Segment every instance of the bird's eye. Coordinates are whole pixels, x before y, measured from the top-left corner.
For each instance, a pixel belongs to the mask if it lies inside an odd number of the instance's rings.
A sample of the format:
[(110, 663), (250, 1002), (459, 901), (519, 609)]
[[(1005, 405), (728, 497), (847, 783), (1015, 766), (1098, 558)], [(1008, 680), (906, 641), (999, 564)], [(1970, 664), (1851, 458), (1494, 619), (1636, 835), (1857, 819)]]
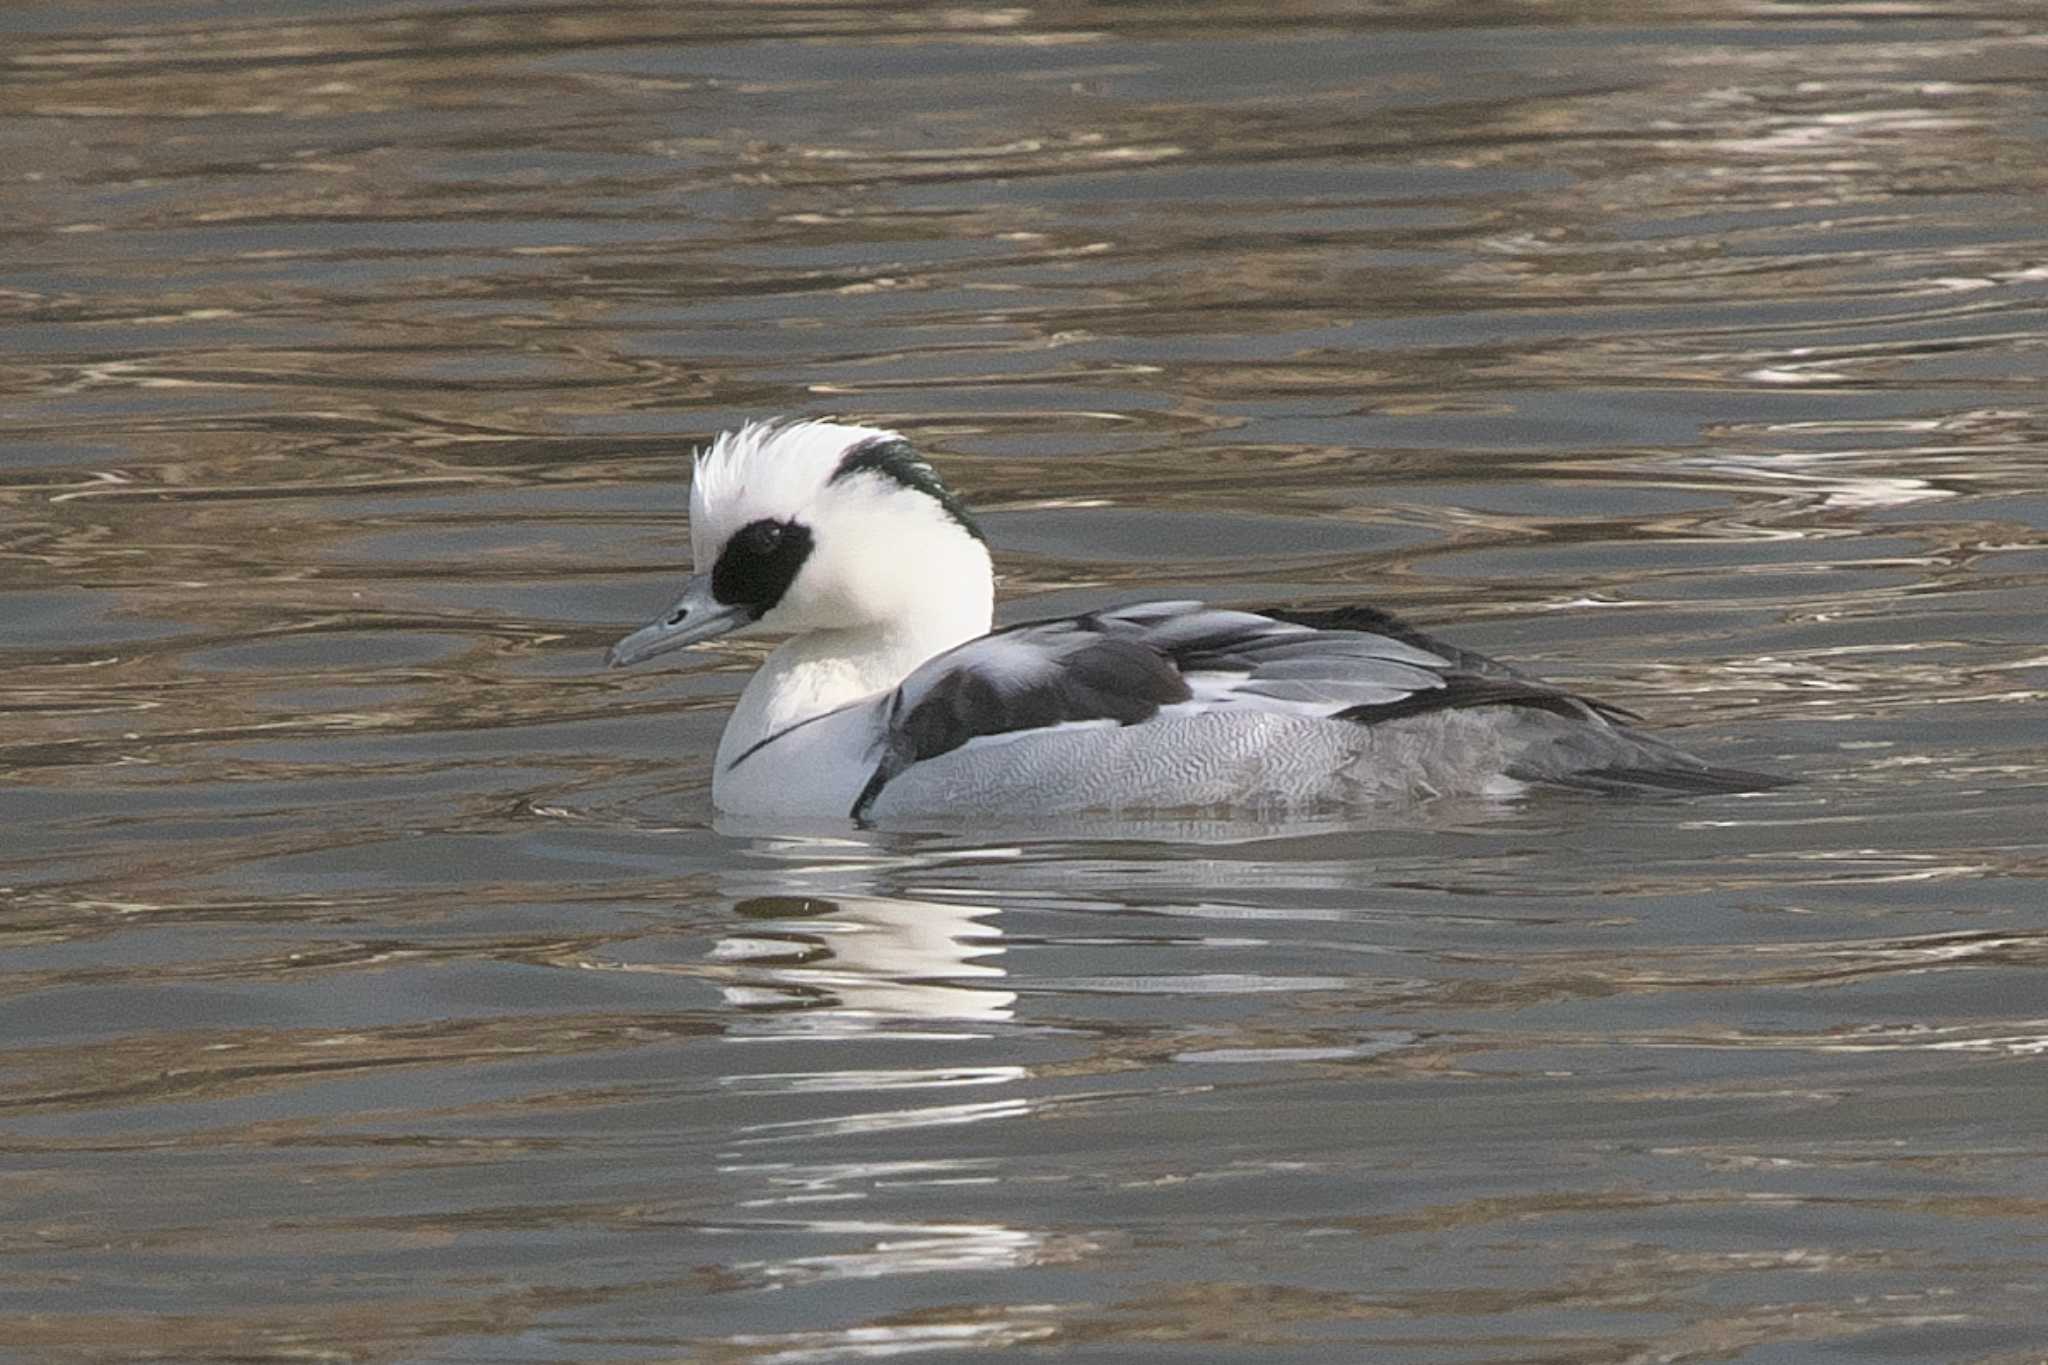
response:
[(784, 534), (782, 525), (772, 522), (758, 522), (745, 529), (745, 549), (750, 553), (765, 557), (773, 554), (780, 544)]

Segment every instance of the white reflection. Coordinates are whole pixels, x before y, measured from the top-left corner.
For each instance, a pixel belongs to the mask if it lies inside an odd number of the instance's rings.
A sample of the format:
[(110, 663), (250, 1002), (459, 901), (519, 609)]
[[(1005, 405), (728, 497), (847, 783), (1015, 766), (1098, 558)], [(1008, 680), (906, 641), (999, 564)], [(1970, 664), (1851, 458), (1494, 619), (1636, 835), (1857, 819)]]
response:
[(1011, 1020), (1016, 993), (999, 988), (1007, 973), (993, 960), (1003, 955), (1000, 932), (987, 922), (998, 912), (992, 907), (874, 896), (841, 896), (836, 898), (766, 897), (741, 902), (736, 908), (748, 921), (720, 938), (712, 951), (727, 1002), (758, 1015), (735, 1035), (859, 1032), (903, 1020), (991, 1022)]
[[(1815, 497), (1821, 507), (1867, 509), (1904, 506), (1955, 497), (1957, 493), (1923, 478), (1893, 472), (1906, 451), (1869, 449), (1810, 452), (1780, 451), (1758, 454), (1729, 453), (1682, 457), (1672, 463), (1754, 482), (1772, 484)], [(1919, 458), (1964, 452), (1965, 447), (1951, 451), (1929, 447), (1909, 453)]]
[(751, 1357), (775, 1365), (809, 1365), (853, 1359), (877, 1359), (932, 1351), (983, 1352), (1052, 1338), (1056, 1330), (1053, 1324), (1028, 1318), (1025, 1314), (1051, 1311), (1043, 1306), (1032, 1306), (998, 1319), (950, 1323), (924, 1323), (884, 1326), (862, 1326), (772, 1335), (737, 1335), (727, 1339), (738, 1346), (769, 1350), (769, 1354)]
[[(998, 1182), (1002, 1159), (919, 1151), (925, 1132), (1027, 1118), (1048, 1100), (1027, 1091), (1032, 1068), (1009, 1058), (995, 1026), (1011, 1022), (1018, 993), (1005, 988), (1004, 945), (995, 906), (886, 894), (893, 873), (933, 864), (913, 846), (870, 837), (756, 837), (721, 874), (732, 913), (695, 973), (714, 980), (735, 1012), (724, 1035), (741, 1045), (728, 1055), (755, 1065), (723, 1075), (718, 1085), (728, 1095), (773, 1097), (759, 1108), (738, 1107), (719, 1170), (742, 1185), (735, 1225), (770, 1240), (786, 1234), (789, 1252), (732, 1261), (723, 1270), (739, 1281), (769, 1288), (911, 1275), (1000, 1272), (1078, 1257), (1094, 1244), (1070, 1231), (948, 1218), (847, 1217), (855, 1207), (944, 1208), (952, 1189)], [(1014, 1335), (973, 1326), (958, 1332), (928, 1324), (930, 1332), (861, 1327), (850, 1338), (818, 1333), (730, 1339), (786, 1361), (872, 1357), (1000, 1344)], [(950, 864), (1014, 857), (1015, 848), (947, 849)], [(962, 1044), (961, 1050), (896, 1046), (905, 1039)], [(820, 1143), (840, 1145), (834, 1159), (818, 1160)]]
[(993, 1223), (903, 1223), (862, 1220), (812, 1220), (790, 1226), (810, 1235), (851, 1236), (862, 1241), (860, 1248), (848, 1252), (733, 1264), (733, 1271), (779, 1284), (827, 1279), (860, 1279), (911, 1273), (1009, 1270), (1042, 1262), (1049, 1248), (1061, 1240), (1056, 1234)]

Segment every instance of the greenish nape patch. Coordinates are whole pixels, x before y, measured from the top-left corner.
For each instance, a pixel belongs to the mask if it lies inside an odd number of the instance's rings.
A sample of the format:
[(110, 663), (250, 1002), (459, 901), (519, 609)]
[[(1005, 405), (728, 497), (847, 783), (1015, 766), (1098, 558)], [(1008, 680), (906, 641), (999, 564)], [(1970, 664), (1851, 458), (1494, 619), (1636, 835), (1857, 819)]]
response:
[(856, 444), (846, 451), (828, 482), (835, 482), (864, 473), (875, 473), (903, 487), (926, 495), (936, 500), (948, 516), (976, 539), (986, 543), (986, 538), (963, 503), (945, 486), (931, 465), (906, 440), (890, 437), (874, 437)]

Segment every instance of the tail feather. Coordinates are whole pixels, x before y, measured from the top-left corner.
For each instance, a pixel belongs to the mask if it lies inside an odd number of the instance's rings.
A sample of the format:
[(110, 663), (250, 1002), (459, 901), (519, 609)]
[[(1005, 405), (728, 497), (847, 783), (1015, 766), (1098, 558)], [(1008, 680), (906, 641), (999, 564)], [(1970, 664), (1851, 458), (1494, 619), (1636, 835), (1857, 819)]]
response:
[(1792, 785), (1795, 779), (1746, 770), (1709, 766), (1641, 766), (1617, 765), (1569, 772), (1521, 773), (1510, 770), (1509, 776), (1575, 789), (1610, 794), (1659, 792), (1677, 795), (1707, 795), (1765, 791)]
[[(1624, 795), (1664, 794), (1697, 796), (1762, 791), (1788, 786), (1790, 779), (1771, 774), (1711, 764), (1664, 739), (1600, 719), (1575, 725), (1540, 716), (1541, 723), (1524, 722), (1518, 729), (1526, 741), (1505, 767), (1509, 777), (1578, 790)], [(1534, 721), (1540, 718), (1524, 711)]]
[(1386, 636), (1449, 661), (1440, 687), (1418, 690), (1397, 700), (1349, 706), (1331, 718), (1356, 722), (1391, 739), (1397, 732), (1410, 741), (1402, 753), (1440, 791), (1469, 785), (1476, 774), (1460, 753), (1490, 751), (1507, 776), (1518, 781), (1612, 794), (1708, 795), (1763, 791), (1790, 785), (1791, 778), (1709, 764), (1667, 741), (1634, 728), (1642, 718), (1631, 710), (1571, 693), (1493, 659), (1444, 642), (1382, 610), (1356, 605), (1330, 609), (1270, 608), (1259, 614), (1318, 630), (1359, 631)]

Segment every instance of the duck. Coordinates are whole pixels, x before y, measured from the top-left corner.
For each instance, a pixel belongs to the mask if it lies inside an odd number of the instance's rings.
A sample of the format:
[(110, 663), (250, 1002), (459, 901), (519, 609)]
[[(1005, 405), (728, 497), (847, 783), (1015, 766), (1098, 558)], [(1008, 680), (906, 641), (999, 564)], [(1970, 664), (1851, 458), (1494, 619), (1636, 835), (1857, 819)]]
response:
[(688, 505), (694, 571), (666, 611), (610, 647), (608, 665), (622, 668), (744, 630), (783, 636), (739, 693), (713, 758), (711, 802), (728, 815), (885, 825), (902, 819), (1146, 813), (1307, 813), (1453, 797), (1507, 799), (1544, 785), (1602, 792), (1704, 795), (1769, 789), (1780, 778), (1713, 765), (1637, 727), (1641, 717), (1439, 639), (1374, 606), (1241, 609), (1188, 600), (1147, 601), (993, 628), (995, 572), (986, 534), (930, 462), (898, 431), (828, 419), (769, 419), (723, 433), (696, 455)]

